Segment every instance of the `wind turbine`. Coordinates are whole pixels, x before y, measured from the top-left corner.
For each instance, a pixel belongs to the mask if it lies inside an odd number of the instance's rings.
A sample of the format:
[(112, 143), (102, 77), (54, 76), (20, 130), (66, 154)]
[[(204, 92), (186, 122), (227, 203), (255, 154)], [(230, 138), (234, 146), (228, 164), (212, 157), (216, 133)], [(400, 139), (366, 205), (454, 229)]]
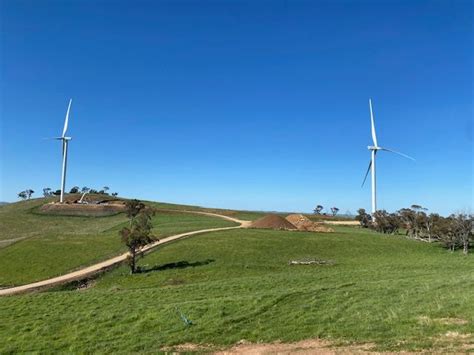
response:
[(405, 154), (395, 151), (391, 149), (380, 147), (377, 142), (374, 118), (371, 99), (369, 99), (369, 103), (371, 122), (371, 133), (373, 142), (373, 146), (368, 146), (368, 148), (371, 152), (371, 159), (366, 173), (363, 181), (362, 186), (364, 185), (370, 170), (371, 174), (371, 180), (372, 184), (371, 188), (372, 192), (372, 211), (371, 209), (372, 215), (376, 212), (377, 208), (376, 197), (376, 155), (379, 150), (391, 152), (399, 155), (408, 159), (415, 160), (415, 159)]
[(62, 165), (61, 182), (61, 186), (60, 203), (63, 203), (64, 199), (64, 195), (66, 179), (67, 161), (67, 157), (68, 143), (72, 138), (66, 136), (71, 105), (72, 103), (72, 99), (70, 99), (69, 102), (65, 118), (65, 121), (62, 136), (58, 137), (54, 137), (53, 139), (62, 141)]

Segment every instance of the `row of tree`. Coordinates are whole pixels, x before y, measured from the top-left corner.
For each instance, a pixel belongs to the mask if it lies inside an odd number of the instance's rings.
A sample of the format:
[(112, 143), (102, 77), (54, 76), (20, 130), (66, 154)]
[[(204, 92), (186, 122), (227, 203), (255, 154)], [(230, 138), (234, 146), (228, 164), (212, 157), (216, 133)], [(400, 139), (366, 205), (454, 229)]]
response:
[[(69, 193), (83, 193), (100, 194), (109, 195), (109, 190), (111, 189), (107, 186), (102, 187), (104, 188), (98, 190), (85, 186), (81, 188), (77, 186), (74, 186), (70, 191)], [(116, 192), (112, 192), (111, 194), (112, 196), (116, 196), (119, 194)]]
[[(322, 212), (324, 209), (325, 208), (321, 205), (317, 205), (313, 211), (315, 215), (322, 215), (320, 214), (326, 215), (326, 213), (322, 213)], [(330, 209), (331, 213), (332, 216), (336, 216), (339, 211), (339, 208), (335, 207), (331, 207)]]
[(436, 213), (428, 213), (426, 208), (419, 205), (413, 205), (409, 208), (404, 208), (394, 213), (389, 213), (384, 210), (376, 211), (372, 216), (363, 209), (359, 209), (356, 218), (360, 223), (362, 227), (373, 229), (381, 233), (395, 234), (401, 230), (404, 230), (407, 236), (414, 239), (429, 242), (440, 242), (447, 248), (453, 251), (462, 248), (464, 254), (468, 254), (470, 246), (470, 242), (474, 239), (474, 233), (473, 228), (474, 214), (460, 213), (453, 214), (447, 217), (443, 217)]
[[(74, 187), (70, 189), (69, 193), (73, 194), (76, 193), (83, 193), (100, 194), (109, 195), (110, 188), (108, 186), (104, 186), (103, 188), (98, 190), (90, 188), (86, 186), (79, 188), (78, 186), (74, 186)], [(25, 190), (18, 193), (18, 198), (25, 200), (30, 199), (35, 192), (34, 190), (30, 189)], [(61, 190), (53, 190), (48, 187), (43, 189), (43, 197), (58, 196), (61, 194)], [(110, 194), (114, 197), (118, 195), (117, 191)]]

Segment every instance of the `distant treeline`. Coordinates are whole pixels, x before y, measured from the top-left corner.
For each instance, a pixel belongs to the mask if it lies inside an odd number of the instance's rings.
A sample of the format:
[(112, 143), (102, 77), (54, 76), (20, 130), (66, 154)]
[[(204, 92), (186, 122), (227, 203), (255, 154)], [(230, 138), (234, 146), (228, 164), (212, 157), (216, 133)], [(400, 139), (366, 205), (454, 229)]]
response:
[[(100, 189), (95, 189), (85, 186), (81, 188), (79, 186), (75, 186), (70, 189), (69, 193), (73, 194), (77, 193), (88, 194), (86, 193), (95, 194), (100, 194), (109, 195), (109, 191), (110, 189), (107, 185)], [(61, 194), (61, 190), (53, 190), (48, 187), (43, 189), (43, 197), (58, 196)], [(30, 189), (25, 190), (18, 193), (18, 198), (24, 199), (30, 199), (35, 192), (34, 190)], [(117, 191), (110, 194), (114, 197), (118, 195)]]
[(404, 208), (394, 213), (389, 213), (384, 210), (376, 211), (372, 216), (363, 209), (359, 209), (356, 218), (364, 228), (371, 228), (381, 233), (394, 234), (404, 229), (406, 235), (410, 238), (428, 242), (439, 242), (445, 247), (453, 251), (462, 247), (464, 254), (468, 254), (470, 246), (474, 236), (473, 229), (474, 214), (460, 213), (453, 214), (447, 217), (443, 217), (436, 213), (427, 214), (427, 209), (419, 205), (413, 205), (409, 208)]

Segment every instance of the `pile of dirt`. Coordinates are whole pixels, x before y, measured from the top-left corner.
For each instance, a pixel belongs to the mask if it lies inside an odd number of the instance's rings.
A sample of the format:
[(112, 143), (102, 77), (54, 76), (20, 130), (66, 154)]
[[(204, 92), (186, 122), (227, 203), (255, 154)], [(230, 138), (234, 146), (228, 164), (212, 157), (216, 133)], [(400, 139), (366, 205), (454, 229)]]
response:
[(286, 217), (286, 220), (295, 226), (298, 230), (316, 232), (334, 232), (333, 229), (321, 223), (314, 222), (305, 216), (301, 214), (291, 214)]
[(255, 221), (250, 224), (249, 228), (269, 229), (282, 230), (294, 230), (298, 229), (291, 223), (284, 218), (278, 215), (271, 214), (263, 217)]

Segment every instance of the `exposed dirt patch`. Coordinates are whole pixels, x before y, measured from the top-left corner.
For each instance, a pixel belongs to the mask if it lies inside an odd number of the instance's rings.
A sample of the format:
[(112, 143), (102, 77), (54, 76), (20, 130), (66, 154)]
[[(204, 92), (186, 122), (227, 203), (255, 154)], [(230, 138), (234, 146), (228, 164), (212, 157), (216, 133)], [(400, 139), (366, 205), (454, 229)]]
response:
[(474, 349), (474, 335), (470, 333), (463, 333), (456, 331), (448, 331), (445, 333), (440, 334), (432, 339), (436, 345), (435, 348), (439, 349), (443, 349), (443, 351), (439, 351), (439, 353), (463, 353), (468, 352)]
[(206, 353), (220, 355), (265, 355), (273, 354), (284, 355), (299, 354), (310, 355), (314, 354), (323, 355), (354, 354), (440, 354), (444, 354), (447, 352), (464, 352), (473, 349), (473, 344), (466, 343), (468, 334), (460, 334), (456, 332), (448, 332), (445, 336), (451, 339), (464, 340), (461, 343), (441, 344), (439, 349), (428, 349), (415, 352), (407, 351), (394, 351), (381, 352), (376, 350), (376, 344), (371, 343), (340, 345), (336, 345), (328, 340), (316, 339), (310, 339), (292, 343), (286, 343), (278, 342), (257, 344), (242, 340), (233, 346), (226, 349), (216, 350), (216, 346), (208, 344), (199, 344), (187, 343), (179, 345), (161, 348), (162, 351), (175, 352), (179, 353), (184, 352), (189, 352)]
[(288, 221), (295, 226), (296, 226), (298, 230), (306, 231), (319, 232), (334, 232), (333, 229), (321, 223), (314, 222), (305, 216), (301, 214), (291, 214), (286, 217), (287, 222)]
[(290, 222), (284, 218), (278, 215), (271, 214), (263, 217), (255, 221), (249, 225), (249, 228), (274, 229), (277, 230), (295, 230), (298, 228)]
[(162, 351), (175, 353), (176, 352), (180, 353), (183, 352), (199, 352), (210, 353), (212, 348), (214, 348), (209, 345), (207, 345), (188, 343), (184, 343), (186, 344), (182, 344), (173, 346), (168, 346), (161, 348)]
[(95, 204), (63, 203), (64, 204), (56, 203), (49, 203), (41, 206), (40, 211), (46, 214), (62, 215), (77, 216), (90, 216), (97, 217), (113, 215), (125, 211), (125, 204), (121, 201), (106, 201), (99, 203)]
[(348, 346), (334, 346), (330, 341), (319, 339), (312, 339), (291, 343), (279, 343), (281, 342), (258, 344), (251, 344), (241, 340), (237, 345), (229, 349), (216, 352), (215, 354), (223, 355), (242, 354), (258, 355), (263, 354), (277, 354), (281, 355), (300, 354), (318, 354), (322, 355), (343, 354), (366, 354), (373, 353), (372, 348), (374, 348), (374, 344), (347, 345)]

